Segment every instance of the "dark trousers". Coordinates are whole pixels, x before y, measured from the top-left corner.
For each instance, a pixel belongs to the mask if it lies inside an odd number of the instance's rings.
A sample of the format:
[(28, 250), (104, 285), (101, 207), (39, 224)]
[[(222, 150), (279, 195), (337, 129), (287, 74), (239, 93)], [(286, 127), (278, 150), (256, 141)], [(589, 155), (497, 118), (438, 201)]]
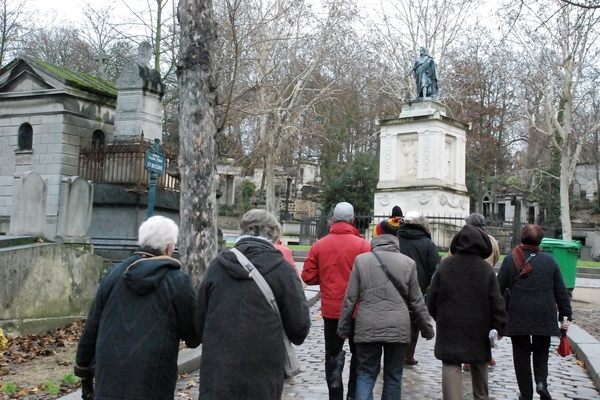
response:
[[(534, 391), (533, 386), (531, 366), (531, 356), (533, 353), (533, 374), (536, 385), (541, 384), (547, 388), (549, 350), (551, 341), (550, 336), (522, 335), (524, 336), (512, 336), (511, 339), (513, 351), (513, 356), (515, 372), (522, 399), (527, 400), (532, 400)], [(541, 400), (550, 400), (551, 398), (547, 396), (541, 396)]]
[(401, 400), (402, 379), (405, 353), (409, 344), (393, 343), (357, 343), (358, 375), (357, 379), (356, 400), (373, 400), (373, 389), (380, 371), (382, 352), (384, 360), (384, 373), (383, 390), (381, 400)]
[[(329, 400), (343, 400), (343, 395), (344, 391), (343, 384), (339, 386), (332, 384), (331, 378), (334, 372), (336, 365), (336, 358), (342, 350), (345, 341), (337, 334), (338, 320), (334, 319), (323, 318), (324, 322), (325, 352), (325, 371), (329, 394)], [(352, 354), (350, 364), (347, 399), (354, 399), (356, 393), (357, 371), (356, 346), (353, 340), (353, 333), (349, 339), (350, 350)]]

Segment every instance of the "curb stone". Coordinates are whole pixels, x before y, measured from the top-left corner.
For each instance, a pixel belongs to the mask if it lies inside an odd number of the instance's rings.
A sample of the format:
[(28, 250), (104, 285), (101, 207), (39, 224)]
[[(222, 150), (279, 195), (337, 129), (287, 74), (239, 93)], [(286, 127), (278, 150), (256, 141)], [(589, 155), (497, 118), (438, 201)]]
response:
[(587, 332), (574, 324), (571, 324), (567, 333), (572, 351), (573, 354), (575, 354), (577, 359), (583, 362), (584, 366), (596, 386), (600, 391), (600, 342), (597, 340)]

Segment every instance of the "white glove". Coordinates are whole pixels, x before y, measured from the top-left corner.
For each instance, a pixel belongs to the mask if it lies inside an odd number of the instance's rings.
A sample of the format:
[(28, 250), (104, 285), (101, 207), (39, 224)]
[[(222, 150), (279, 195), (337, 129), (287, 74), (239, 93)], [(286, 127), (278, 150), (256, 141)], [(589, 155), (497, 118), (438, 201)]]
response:
[(490, 344), (492, 348), (498, 348), (498, 343), (499, 339), (497, 330), (496, 329), (492, 329), (491, 331), (490, 329), (489, 336)]

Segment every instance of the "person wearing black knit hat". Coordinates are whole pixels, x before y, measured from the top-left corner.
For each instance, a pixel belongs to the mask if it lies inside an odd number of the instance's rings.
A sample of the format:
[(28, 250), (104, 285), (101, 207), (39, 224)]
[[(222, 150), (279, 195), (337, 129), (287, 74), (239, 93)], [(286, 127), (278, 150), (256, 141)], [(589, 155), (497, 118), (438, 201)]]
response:
[(385, 234), (389, 234), (396, 235), (399, 227), (403, 220), (403, 213), (401, 208), (397, 205), (393, 207), (391, 217), (388, 219), (381, 222), (375, 226), (374, 231), (374, 236)]

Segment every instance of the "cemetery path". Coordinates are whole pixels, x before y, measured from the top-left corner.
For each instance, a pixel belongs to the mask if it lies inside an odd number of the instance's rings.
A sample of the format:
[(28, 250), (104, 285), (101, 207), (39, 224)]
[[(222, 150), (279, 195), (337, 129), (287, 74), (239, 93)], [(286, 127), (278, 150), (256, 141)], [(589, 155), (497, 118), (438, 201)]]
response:
[[(81, 321), (59, 329), (50, 331), (41, 335), (30, 335), (9, 341), (7, 348), (0, 357), (0, 400), (20, 399), (25, 400), (46, 400), (59, 398), (78, 389), (79, 383), (70, 380), (78, 341), (84, 322)], [(586, 288), (576, 287), (572, 303), (574, 322), (600, 341), (600, 288)], [(13, 393), (7, 393), (6, 388), (12, 382), (16, 387)]]

